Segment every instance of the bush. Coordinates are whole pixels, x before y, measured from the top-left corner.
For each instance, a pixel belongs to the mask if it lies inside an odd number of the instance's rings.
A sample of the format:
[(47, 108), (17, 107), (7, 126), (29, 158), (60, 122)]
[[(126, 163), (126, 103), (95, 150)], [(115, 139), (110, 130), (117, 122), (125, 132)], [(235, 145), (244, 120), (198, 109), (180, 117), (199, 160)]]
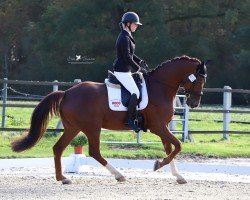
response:
[(86, 144), (87, 144), (88, 141), (85, 135), (80, 135), (76, 136), (71, 142), (70, 145), (74, 147), (78, 146), (82, 146)]

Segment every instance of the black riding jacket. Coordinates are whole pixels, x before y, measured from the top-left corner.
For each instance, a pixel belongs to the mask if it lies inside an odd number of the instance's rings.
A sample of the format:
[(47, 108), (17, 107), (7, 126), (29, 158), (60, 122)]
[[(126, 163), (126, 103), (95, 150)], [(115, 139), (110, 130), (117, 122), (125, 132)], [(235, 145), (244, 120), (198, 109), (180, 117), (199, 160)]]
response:
[(117, 57), (114, 62), (113, 65), (113, 67), (114, 71), (121, 72), (129, 72), (131, 71), (131, 67), (136, 71), (140, 69), (139, 62), (140, 64), (141, 59), (134, 54), (135, 48), (135, 42), (133, 38), (126, 30), (122, 30), (117, 39), (116, 44)]

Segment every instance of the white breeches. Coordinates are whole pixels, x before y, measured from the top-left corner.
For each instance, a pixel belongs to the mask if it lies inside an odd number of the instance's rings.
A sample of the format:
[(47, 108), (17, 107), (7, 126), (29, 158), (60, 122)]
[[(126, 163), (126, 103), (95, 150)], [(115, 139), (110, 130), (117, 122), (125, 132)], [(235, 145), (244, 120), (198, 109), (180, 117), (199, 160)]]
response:
[(134, 80), (133, 79), (131, 72), (118, 72), (114, 71), (114, 74), (115, 76), (122, 84), (131, 94), (131, 96), (134, 92), (139, 100), (140, 93), (139, 90), (136, 85)]

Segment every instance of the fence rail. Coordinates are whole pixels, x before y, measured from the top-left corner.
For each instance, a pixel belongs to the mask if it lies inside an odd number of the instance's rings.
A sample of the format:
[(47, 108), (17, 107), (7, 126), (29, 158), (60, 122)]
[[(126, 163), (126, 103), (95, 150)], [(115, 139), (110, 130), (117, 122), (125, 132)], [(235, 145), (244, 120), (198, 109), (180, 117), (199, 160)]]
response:
[[(223, 109), (190, 109), (186, 106), (184, 100), (184, 105), (179, 105), (175, 107), (176, 113), (182, 116), (182, 119), (177, 119), (174, 121), (181, 121), (183, 124), (183, 130), (178, 130), (172, 129), (173, 133), (183, 133), (183, 141), (187, 140), (190, 134), (219, 134), (223, 133), (223, 138), (229, 138), (229, 134), (250, 134), (250, 132), (238, 131), (229, 131), (229, 125), (231, 121), (231, 117), (230, 114), (235, 113), (246, 114), (250, 114), (250, 110), (240, 110), (232, 109), (231, 106), (232, 93), (250, 94), (250, 90), (238, 89), (233, 89), (228, 86), (223, 87), (225, 88), (204, 88), (202, 92), (213, 93), (223, 93)], [(23, 104), (19, 104), (7, 103), (7, 93), (8, 89), (15, 93), (20, 94), (18, 95), (23, 95), (22, 99), (26, 99), (29, 100), (34, 97), (38, 100), (44, 97), (43, 96), (28, 94), (21, 92), (17, 91), (7, 85), (22, 85), (45, 86), (51, 86), (53, 91), (57, 91), (59, 86), (65, 86), (70, 87), (79, 83), (82, 80), (78, 79), (74, 80), (74, 82), (59, 82), (56, 80), (51, 82), (47, 81), (32, 81), (14, 80), (0, 79), (0, 83), (3, 83), (2, 96), (1, 94), (2, 99), (2, 103), (0, 103), (0, 107), (2, 107), (2, 128), (0, 128), (0, 131), (24, 131), (28, 129), (24, 128), (6, 128), (5, 126), (6, 108), (10, 107), (31, 108), (36, 107), (36, 104), (29, 104), (31, 103)], [(196, 130), (188, 130), (188, 124), (189, 112), (195, 112), (218, 113), (223, 113), (223, 130), (215, 131), (204, 130), (200, 131)], [(60, 132), (64, 130), (58, 127), (55, 129), (48, 129), (49, 132)], [(140, 135), (137, 142), (140, 140)], [(12, 96), (11, 98), (17, 98)]]
[(220, 92), (218, 93), (225, 92), (237, 93), (250, 94), (250, 90), (242, 89), (236, 89), (222, 88), (224, 89), (220, 88), (204, 88), (203, 91), (206, 92), (214, 92), (212, 93), (216, 92)]
[(250, 114), (250, 110), (233, 110), (229, 109), (231, 110), (217, 109), (194, 109), (189, 111), (190, 112), (204, 112), (208, 113), (206, 112), (215, 113), (238, 113), (245, 114), (243, 113), (247, 114)]
[[(78, 81), (72, 82), (59, 82), (56, 80), (51, 82), (47, 81), (32, 81), (16, 80), (0, 79), (0, 83), (4, 83), (18, 85), (30, 85), (47, 86), (51, 86), (55, 85), (60, 86), (72, 86), (78, 83)], [(78, 80), (80, 79), (75, 79)]]
[[(16, 80), (0, 79), (0, 83), (4, 83), (18, 85), (31, 85), (48, 86), (72, 86), (77, 84), (82, 80), (76, 78), (74, 82), (58, 82), (57, 80), (49, 82), (50, 81), (32, 81)], [(220, 88), (205, 88), (204, 87), (203, 92), (212, 92), (212, 93), (216, 92), (220, 93), (224, 92), (239, 93), (250, 94), (250, 90), (244, 89), (238, 89)]]
[(37, 104), (11, 104), (7, 103), (3, 104), (5, 103), (0, 103), (0, 107), (13, 107), (28, 108), (35, 108)]

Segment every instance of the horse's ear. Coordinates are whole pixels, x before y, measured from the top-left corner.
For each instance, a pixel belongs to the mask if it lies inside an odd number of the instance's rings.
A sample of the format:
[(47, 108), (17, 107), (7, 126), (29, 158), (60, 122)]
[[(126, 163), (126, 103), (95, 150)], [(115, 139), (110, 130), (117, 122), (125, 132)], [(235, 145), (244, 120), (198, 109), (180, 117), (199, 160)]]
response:
[(198, 65), (197, 69), (197, 73), (201, 74), (202, 75), (206, 75), (207, 73), (207, 69), (206, 68), (208, 63), (212, 61), (210, 60), (204, 60), (206, 61), (202, 61), (201, 64)]
[(212, 63), (212, 60), (206, 60), (201, 63), (204, 63), (205, 66), (207, 66)]

